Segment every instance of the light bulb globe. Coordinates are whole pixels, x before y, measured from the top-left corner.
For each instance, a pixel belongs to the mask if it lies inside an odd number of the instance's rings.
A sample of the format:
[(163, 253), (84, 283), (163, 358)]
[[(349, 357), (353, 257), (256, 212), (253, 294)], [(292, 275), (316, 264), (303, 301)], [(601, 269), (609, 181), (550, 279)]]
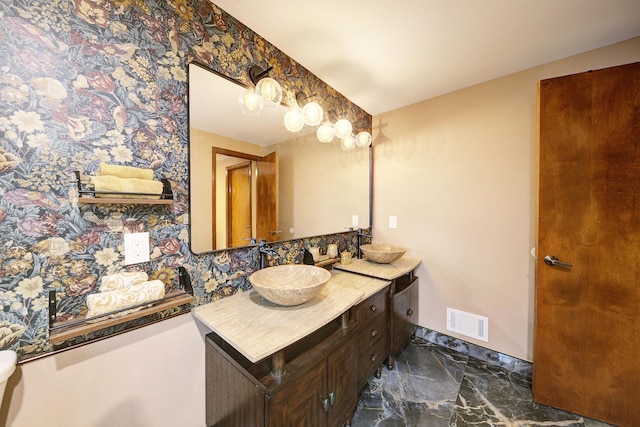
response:
[(264, 105), (268, 107), (272, 107), (280, 104), (282, 99), (283, 94), (282, 89), (279, 83), (275, 80), (269, 77), (265, 77), (258, 81), (256, 88), (256, 93), (263, 98)]
[(324, 143), (328, 143), (332, 141), (334, 136), (334, 131), (333, 126), (327, 123), (325, 123), (318, 127), (317, 132), (317, 137), (320, 142)]
[(259, 114), (263, 107), (263, 101), (261, 96), (256, 93), (253, 89), (247, 89), (241, 97), (240, 96), (239, 102), (242, 107), (242, 111), (244, 115), (251, 116), (255, 116)]
[(334, 128), (335, 136), (338, 138), (342, 139), (346, 137), (352, 133), (352, 124), (346, 119), (340, 119), (335, 123)]
[(304, 106), (302, 110), (304, 118), (304, 121), (307, 126), (317, 126), (322, 122), (324, 114), (322, 108), (318, 103), (314, 102), (309, 102)]
[(291, 132), (297, 132), (301, 130), (304, 126), (304, 120), (302, 112), (300, 109), (290, 109), (285, 115), (284, 120), (284, 124), (286, 129)]
[(356, 145), (361, 148), (369, 147), (370, 146), (372, 141), (372, 137), (370, 133), (366, 131), (362, 131), (357, 134), (356, 139)]
[(348, 135), (341, 139), (340, 147), (345, 151), (349, 151), (353, 150), (356, 146), (355, 137), (351, 134)]

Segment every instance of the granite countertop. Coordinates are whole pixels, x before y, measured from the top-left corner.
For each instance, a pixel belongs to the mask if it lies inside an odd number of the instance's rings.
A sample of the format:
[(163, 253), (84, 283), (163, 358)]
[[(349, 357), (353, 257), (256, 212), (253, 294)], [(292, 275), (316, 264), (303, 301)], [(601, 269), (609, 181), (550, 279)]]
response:
[(274, 304), (266, 300), (253, 290), (241, 293), (194, 308), (192, 312), (194, 316), (231, 345), (251, 362), (255, 363), (277, 352), (310, 334), (338, 317), (350, 308), (387, 286), (388, 281), (333, 270), (331, 279), (316, 298), (302, 305), (289, 307)]
[(387, 280), (392, 280), (397, 278), (412, 271), (419, 266), (422, 260), (403, 256), (394, 262), (387, 264), (382, 264), (373, 262), (366, 259), (352, 259), (351, 264), (335, 264), (332, 268), (341, 270), (364, 275)]

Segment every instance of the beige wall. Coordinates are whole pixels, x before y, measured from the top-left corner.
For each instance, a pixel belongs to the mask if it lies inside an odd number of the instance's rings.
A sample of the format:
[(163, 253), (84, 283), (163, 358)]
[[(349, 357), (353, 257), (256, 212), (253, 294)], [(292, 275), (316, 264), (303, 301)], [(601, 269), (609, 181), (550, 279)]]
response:
[(107, 427), (122, 426), (132, 427), (167, 426), (193, 427), (205, 425), (204, 334), (189, 313), (111, 338), (21, 365), (10, 379), (0, 414), (0, 426), (16, 427)]
[[(542, 79), (632, 62), (640, 61), (640, 37), (628, 41), (501, 78), (374, 117), (374, 241), (392, 243), (408, 247), (409, 255), (423, 260), (418, 272), (421, 277), (419, 325), (530, 361), (533, 349), (533, 313), (535, 264), (529, 250), (535, 245), (537, 109), (537, 82)], [(446, 306), (489, 317), (489, 343), (477, 341), (446, 331)], [(398, 216), (398, 229), (390, 229), (387, 222), (390, 215)]]

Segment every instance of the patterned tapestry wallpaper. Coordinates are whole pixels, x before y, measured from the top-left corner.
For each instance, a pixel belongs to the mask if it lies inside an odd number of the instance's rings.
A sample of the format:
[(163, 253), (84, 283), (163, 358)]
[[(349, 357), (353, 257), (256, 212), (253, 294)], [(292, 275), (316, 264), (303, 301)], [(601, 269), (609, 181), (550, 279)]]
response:
[[(21, 360), (53, 351), (48, 341), (48, 290), (57, 290), (59, 321), (84, 313), (86, 295), (94, 291), (101, 276), (128, 269), (148, 271), (152, 279), (163, 279), (168, 291), (178, 285), (177, 268), (183, 265), (191, 275), (197, 305), (249, 288), (246, 276), (257, 268), (258, 260), (255, 250), (240, 249), (195, 256), (189, 248), (187, 81), (187, 63), (193, 59), (229, 76), (248, 83), (247, 69), (253, 64), (274, 66), (270, 75), (280, 81), (284, 89), (323, 94), (325, 104), (350, 117), (356, 128), (371, 130), (371, 117), (235, 19), (206, 0), (11, 0), (0, 3), (0, 349), (15, 348)], [(74, 169), (93, 175), (100, 162), (152, 168), (156, 179), (168, 178), (173, 186), (174, 202), (171, 206), (121, 205), (78, 205), (68, 196)], [(272, 245), (280, 254), (279, 263), (301, 260), (303, 248), (310, 243), (320, 246), (335, 242), (343, 249), (354, 250), (357, 234), (350, 232)], [(151, 262), (124, 267), (122, 232), (149, 231), (151, 240)], [(74, 340), (78, 343), (136, 325), (131, 323)], [(162, 318), (167, 312), (139, 320), (138, 324)]]

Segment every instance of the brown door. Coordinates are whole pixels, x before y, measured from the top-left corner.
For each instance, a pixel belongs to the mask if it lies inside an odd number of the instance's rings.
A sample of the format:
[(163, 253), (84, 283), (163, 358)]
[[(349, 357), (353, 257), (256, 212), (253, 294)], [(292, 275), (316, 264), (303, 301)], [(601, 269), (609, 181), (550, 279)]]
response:
[(278, 193), (279, 183), (279, 172), (278, 152), (273, 152), (257, 161), (257, 228), (256, 237), (258, 240), (275, 241), (279, 240), (279, 235), (280, 231), (278, 227), (279, 209), (279, 197)]
[(267, 425), (275, 427), (321, 426), (326, 425), (326, 417), (322, 403), (326, 396), (325, 390), (326, 372), (326, 360), (321, 360), (300, 376), (277, 388), (269, 401), (268, 421)]
[(355, 345), (357, 340), (354, 334), (348, 339), (332, 350), (327, 359), (327, 387), (329, 403), (328, 410), (328, 426), (348, 425), (356, 408), (358, 399), (356, 386), (357, 378)]
[[(542, 81), (539, 90), (540, 126), (539, 159), (538, 228), (535, 311), (535, 337), (533, 375), (533, 397), (537, 402), (622, 426), (640, 426), (640, 410), (636, 399), (640, 390), (640, 63)], [(548, 256), (572, 266), (548, 265), (543, 260)]]
[(251, 167), (250, 162), (239, 164), (227, 168), (227, 241), (228, 247), (247, 246), (251, 237), (252, 228), (251, 215)]

